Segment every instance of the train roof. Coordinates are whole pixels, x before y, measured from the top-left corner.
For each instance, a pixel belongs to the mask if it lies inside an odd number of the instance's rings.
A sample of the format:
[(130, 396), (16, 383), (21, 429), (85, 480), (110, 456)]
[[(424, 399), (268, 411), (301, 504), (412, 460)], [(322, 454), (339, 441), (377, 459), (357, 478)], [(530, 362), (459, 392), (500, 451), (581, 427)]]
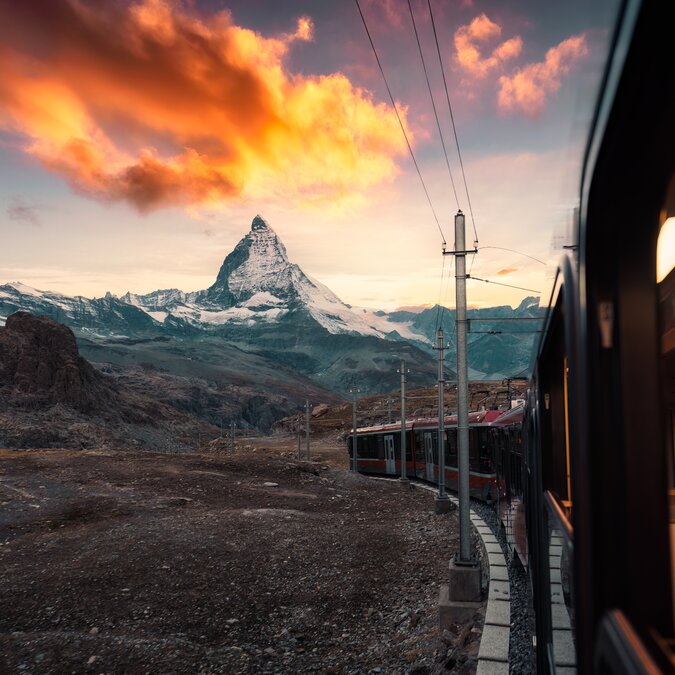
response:
[[(401, 423), (399, 420), (398, 422), (389, 424), (376, 425), (368, 427), (357, 427), (357, 433), (370, 433), (391, 431), (393, 432), (400, 431), (401, 427)], [(406, 420), (406, 430), (410, 430), (413, 428), (413, 424), (415, 420)]]
[[(504, 411), (500, 410), (482, 410), (469, 412), (468, 416), (470, 425), (485, 424), (490, 424), (501, 416)], [(430, 426), (438, 427), (438, 417), (427, 418), (414, 420), (415, 426), (423, 427)], [(446, 426), (457, 426), (457, 414), (445, 416), (444, 421)]]
[[(469, 425), (488, 425), (493, 423), (506, 413), (502, 410), (483, 410), (477, 411), (469, 412)], [(438, 417), (431, 417), (429, 418), (421, 418), (406, 421), (406, 430), (411, 430), (414, 428), (425, 428), (430, 427), (437, 428), (438, 424)], [(400, 431), (401, 425), (400, 421), (396, 423), (357, 428), (357, 433), (373, 433), (391, 431), (393, 432)], [(457, 414), (444, 417), (445, 427), (457, 426)]]
[(508, 410), (502, 412), (502, 413), (494, 422), (494, 426), (500, 426), (512, 424), (516, 424), (522, 422), (524, 415), (525, 406), (522, 403)]

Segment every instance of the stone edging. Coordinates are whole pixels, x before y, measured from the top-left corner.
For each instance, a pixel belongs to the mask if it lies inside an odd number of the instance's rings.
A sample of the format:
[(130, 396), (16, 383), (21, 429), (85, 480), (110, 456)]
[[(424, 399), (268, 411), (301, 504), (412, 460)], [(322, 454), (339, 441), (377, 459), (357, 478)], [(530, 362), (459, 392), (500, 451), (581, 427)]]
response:
[(509, 675), (510, 609), (510, 585), (507, 564), (500, 545), (489, 526), (471, 509), (470, 518), (487, 552), (490, 577), (488, 595), (488, 601), (478, 656), (477, 675)]

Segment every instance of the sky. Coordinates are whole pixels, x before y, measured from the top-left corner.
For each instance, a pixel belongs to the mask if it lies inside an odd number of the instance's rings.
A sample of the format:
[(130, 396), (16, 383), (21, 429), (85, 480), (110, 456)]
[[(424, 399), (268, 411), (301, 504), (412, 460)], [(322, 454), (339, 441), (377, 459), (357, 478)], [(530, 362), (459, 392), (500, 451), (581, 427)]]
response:
[[(355, 1), (345, 0), (184, 0), (129, 0), (22, 2), (0, 0), (0, 283), (20, 281), (37, 288), (93, 297), (168, 288), (196, 291), (211, 285), (224, 258), (247, 232), (254, 216), (260, 214), (285, 242), (290, 259), (349, 304), (380, 309), (454, 303), (452, 256), (442, 256), (442, 244), (453, 249), (455, 212), (467, 213), (467, 242), (471, 247), (476, 227), (479, 251), (470, 264), (469, 306), (516, 305), (527, 295), (548, 296), (562, 245), (568, 240), (579, 188), (581, 162), (618, 3), (454, 0), (365, 0), (359, 2), (396, 104), (393, 109)], [(448, 158), (444, 154), (411, 19), (412, 8)], [(469, 196), (464, 185), (442, 77), (445, 73)], [(406, 132), (430, 199), (424, 192), (395, 111)], [(434, 39), (428, 4), (433, 10), (443, 71)]]

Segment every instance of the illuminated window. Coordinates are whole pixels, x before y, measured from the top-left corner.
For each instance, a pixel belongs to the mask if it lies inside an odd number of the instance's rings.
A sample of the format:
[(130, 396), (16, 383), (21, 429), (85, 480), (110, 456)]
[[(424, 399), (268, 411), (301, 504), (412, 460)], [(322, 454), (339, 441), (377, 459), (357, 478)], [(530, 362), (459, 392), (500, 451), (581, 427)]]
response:
[(670, 217), (665, 222), (661, 228), (659, 234), (657, 246), (657, 284), (666, 278), (675, 265), (675, 217)]

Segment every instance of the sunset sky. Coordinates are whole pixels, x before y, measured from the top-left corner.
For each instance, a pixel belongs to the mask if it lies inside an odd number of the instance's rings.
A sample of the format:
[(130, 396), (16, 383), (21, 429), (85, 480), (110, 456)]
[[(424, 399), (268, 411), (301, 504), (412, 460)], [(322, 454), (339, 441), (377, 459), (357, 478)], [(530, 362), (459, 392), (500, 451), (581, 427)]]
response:
[[(355, 3), (349, 0), (262, 1), (74, 0), (19, 2), (0, 0), (0, 283), (19, 280), (37, 288), (90, 296), (167, 288), (195, 290), (210, 286), (222, 261), (260, 213), (285, 242), (290, 258), (352, 305), (384, 308), (454, 302), (453, 285), (441, 284), (441, 238), (387, 94)], [(547, 263), (497, 249), (482, 249), (473, 264), (472, 275), (548, 294), (557, 259), (576, 204), (582, 155), (618, 2), (431, 0), (479, 238), (479, 246), (515, 248)], [(448, 244), (452, 249), (455, 202), (415, 39), (407, 0), (359, 0)], [(426, 0), (411, 1), (461, 207), (468, 211)], [(530, 292), (473, 281), (468, 285), (470, 305), (516, 304)], [(472, 242), (471, 218), (467, 218), (467, 241)]]

